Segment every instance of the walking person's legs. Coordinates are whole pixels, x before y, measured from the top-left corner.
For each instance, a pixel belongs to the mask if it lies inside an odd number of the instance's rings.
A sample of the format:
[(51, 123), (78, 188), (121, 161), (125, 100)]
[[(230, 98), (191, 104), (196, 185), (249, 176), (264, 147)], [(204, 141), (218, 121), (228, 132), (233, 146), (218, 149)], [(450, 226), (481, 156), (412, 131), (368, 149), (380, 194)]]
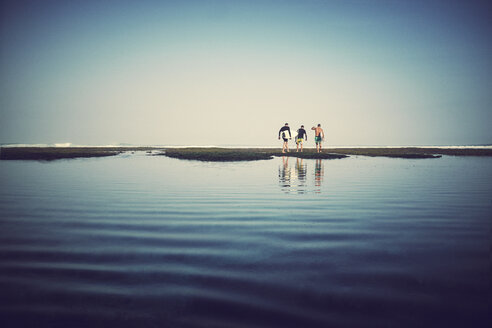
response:
[(282, 153), (289, 152), (288, 145), (288, 140), (286, 139), (284, 139), (282, 150)]

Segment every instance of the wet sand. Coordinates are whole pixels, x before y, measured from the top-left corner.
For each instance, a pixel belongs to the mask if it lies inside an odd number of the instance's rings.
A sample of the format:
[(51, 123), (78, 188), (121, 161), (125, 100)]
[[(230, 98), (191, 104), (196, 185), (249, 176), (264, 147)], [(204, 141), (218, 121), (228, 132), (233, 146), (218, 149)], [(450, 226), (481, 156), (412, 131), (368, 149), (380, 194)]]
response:
[(315, 149), (304, 149), (304, 153), (293, 150), (284, 154), (277, 148), (205, 148), (201, 147), (179, 148), (145, 147), (22, 147), (2, 147), (0, 151), (0, 160), (46, 160), (114, 156), (124, 152), (141, 151), (146, 151), (151, 155), (162, 155), (175, 158), (191, 160), (210, 161), (246, 161), (271, 159), (275, 156), (286, 156), (316, 159), (338, 159), (353, 155), (360, 156), (406, 158), (438, 158), (443, 155), (460, 156), (492, 156), (492, 149), (462, 148), (421, 148), (417, 147), (399, 148), (329, 148), (323, 149), (322, 153), (316, 153)]
[(0, 160), (40, 160), (47, 161), (61, 159), (84, 158), (97, 157), (114, 156), (129, 151), (144, 151), (152, 148), (146, 147), (136, 147), (132, 148), (122, 147), (110, 147), (112, 148), (104, 147), (2, 147), (0, 150)]

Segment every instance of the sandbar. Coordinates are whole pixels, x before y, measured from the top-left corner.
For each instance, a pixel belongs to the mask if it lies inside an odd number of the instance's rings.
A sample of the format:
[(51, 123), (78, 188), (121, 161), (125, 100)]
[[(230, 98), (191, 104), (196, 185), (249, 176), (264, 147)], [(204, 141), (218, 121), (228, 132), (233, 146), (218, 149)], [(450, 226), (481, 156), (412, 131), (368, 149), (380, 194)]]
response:
[(492, 156), (492, 149), (484, 148), (436, 148), (402, 147), (388, 148), (384, 147), (366, 148), (327, 148), (318, 154), (315, 149), (309, 148), (301, 152), (292, 151), (284, 154), (277, 148), (236, 148), (202, 147), (175, 148), (167, 147), (1, 147), (0, 152), (0, 160), (35, 160), (48, 161), (60, 159), (86, 158), (95, 157), (114, 156), (125, 152), (146, 151), (149, 155), (158, 156), (164, 156), (186, 160), (211, 161), (219, 162), (242, 161), (268, 160), (274, 157), (286, 156), (310, 159), (340, 159), (350, 156), (362, 156), (419, 159), (432, 158), (438, 158), (443, 155), (452, 156)]

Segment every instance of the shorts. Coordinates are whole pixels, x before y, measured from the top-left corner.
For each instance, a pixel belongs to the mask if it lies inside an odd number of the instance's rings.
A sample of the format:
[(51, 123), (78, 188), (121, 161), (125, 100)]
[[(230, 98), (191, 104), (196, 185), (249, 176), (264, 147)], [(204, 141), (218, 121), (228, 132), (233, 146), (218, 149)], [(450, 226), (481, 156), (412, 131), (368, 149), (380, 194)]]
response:
[(315, 143), (321, 143), (322, 141), (322, 140), (321, 136), (315, 136)]
[(283, 139), (284, 142), (288, 142), (288, 139), (287, 138), (283, 138)]
[(303, 138), (297, 138), (296, 144), (297, 143), (298, 144), (302, 144), (303, 142)]

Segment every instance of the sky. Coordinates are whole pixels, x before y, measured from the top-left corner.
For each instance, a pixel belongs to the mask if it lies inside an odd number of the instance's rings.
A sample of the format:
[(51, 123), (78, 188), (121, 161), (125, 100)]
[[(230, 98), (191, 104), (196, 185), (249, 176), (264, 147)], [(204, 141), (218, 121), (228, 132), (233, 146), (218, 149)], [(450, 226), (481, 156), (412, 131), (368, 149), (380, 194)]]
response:
[[(69, 143), (81, 145), (131, 144), (136, 145), (280, 145), (277, 132), (287, 121), (294, 130), (302, 124), (309, 128), (319, 123), (324, 128), (326, 145), (451, 145), (492, 144), (492, 5), (485, 1), (322, 0), (146, 1), (1, 0), (0, 37), (0, 143)], [(313, 141), (313, 132), (308, 130), (308, 144)]]

